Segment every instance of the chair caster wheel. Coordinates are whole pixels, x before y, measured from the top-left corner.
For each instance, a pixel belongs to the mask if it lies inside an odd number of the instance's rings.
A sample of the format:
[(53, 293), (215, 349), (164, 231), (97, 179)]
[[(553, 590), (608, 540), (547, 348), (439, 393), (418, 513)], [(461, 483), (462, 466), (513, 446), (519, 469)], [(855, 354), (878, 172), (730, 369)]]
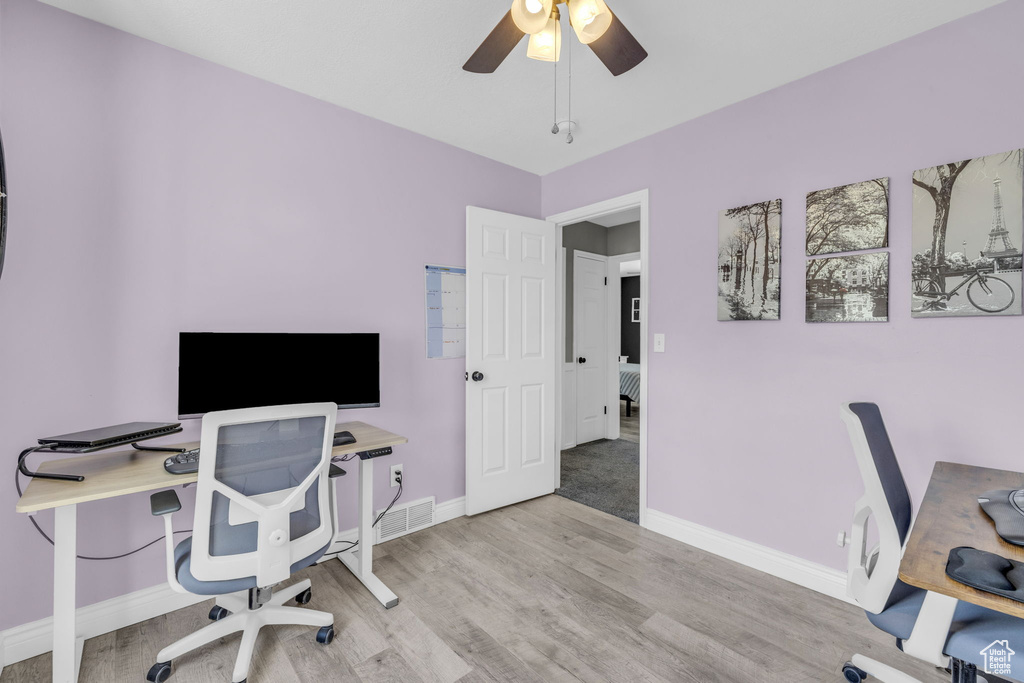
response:
[(852, 664), (848, 662), (844, 666), (842, 671), (845, 679), (851, 683), (859, 683), (867, 678), (867, 673)]
[(161, 662), (153, 665), (147, 674), (146, 680), (151, 683), (163, 683), (168, 680), (171, 674), (171, 662)]
[(312, 595), (311, 589), (308, 588), (302, 592), (295, 597), (295, 602), (300, 605), (304, 605), (310, 602)]
[(210, 620), (214, 621), (218, 621), (230, 615), (230, 612), (226, 609), (220, 606), (215, 605), (210, 611), (208, 616)]
[(333, 641), (335, 633), (333, 625), (328, 625), (330, 626), (321, 627), (316, 636), (316, 641), (321, 644), (329, 644)]

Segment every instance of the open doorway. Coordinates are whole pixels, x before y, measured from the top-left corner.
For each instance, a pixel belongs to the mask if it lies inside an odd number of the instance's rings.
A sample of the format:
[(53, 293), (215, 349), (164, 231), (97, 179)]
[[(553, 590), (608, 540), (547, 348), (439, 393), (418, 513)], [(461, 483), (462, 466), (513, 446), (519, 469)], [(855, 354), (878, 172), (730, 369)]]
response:
[(644, 524), (646, 499), (646, 359), (642, 356), (646, 346), (646, 244), (647, 240), (646, 191), (550, 218), (558, 224), (562, 280), (560, 314), (563, 331), (563, 353), (559, 395), (561, 410), (560, 449), (555, 493), (635, 523)]
[(640, 400), (641, 355), (642, 351), (640, 328), (640, 282), (641, 264), (639, 254), (635, 254), (636, 258), (619, 262), (620, 303), (619, 308), (620, 339), (619, 364), (620, 397), (619, 410), (620, 439), (640, 444), (640, 424), (639, 413), (641, 409)]

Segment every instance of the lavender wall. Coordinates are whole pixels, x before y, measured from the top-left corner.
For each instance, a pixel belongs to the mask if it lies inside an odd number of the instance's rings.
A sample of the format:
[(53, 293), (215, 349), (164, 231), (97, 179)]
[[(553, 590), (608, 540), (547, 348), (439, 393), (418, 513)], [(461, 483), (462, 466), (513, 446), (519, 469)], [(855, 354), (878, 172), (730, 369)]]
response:
[[(382, 404), (380, 409), (342, 412), (339, 419), (364, 419), (408, 436), (411, 443), (378, 465), (375, 505), (382, 506), (394, 495), (385, 478), (389, 463), (405, 464), (406, 501), (433, 494), (439, 503), (464, 495), (464, 366), (456, 361), (427, 361), (424, 356), (423, 263), (463, 263), (465, 207), (470, 204), (532, 216), (540, 214), (540, 178), (27, 0), (3, 0), (0, 42), (0, 120), (5, 138), (11, 199), (7, 263), (0, 287), (0, 451), (8, 461), (40, 435), (126, 421), (173, 418), (176, 412), (176, 336), (179, 330), (346, 332), (375, 331), (382, 334)], [(16, 495), (9, 479), (0, 486), (0, 576), (8, 590), (0, 616), (0, 630), (51, 615), (52, 550), (13, 509)], [(161, 523), (148, 513), (146, 495), (80, 506), (80, 553), (115, 554), (162, 535)], [(129, 559), (102, 563), (79, 561), (79, 604), (84, 605), (162, 582), (163, 548), (157, 545)], [(355, 499), (355, 476), (340, 484), (341, 500)], [(342, 529), (355, 526), (354, 508), (342, 516)], [(37, 516), (44, 528), (52, 528), (52, 512)], [(199, 433), (194, 420), (186, 437)]]
[[(1024, 3), (1012, 1), (552, 174), (543, 178), (543, 215), (549, 215), (644, 188), (650, 188), (650, 330), (667, 334), (666, 353), (649, 354), (649, 507), (835, 568), (844, 568), (845, 554), (834, 545), (836, 531), (849, 528), (853, 504), (862, 489), (838, 410), (841, 401), (870, 400), (880, 403), (914, 498), (920, 502), (934, 461), (944, 459), (1021, 470), (1020, 431), (1023, 317), (910, 320), (911, 171), (926, 166), (1024, 147), (1022, 126), (1024, 53), (1019, 47), (1019, 28), (1024, 22)], [(806, 324), (803, 319), (804, 199), (807, 191), (881, 176), (891, 176), (891, 281), (889, 324)], [(716, 322), (717, 212), (723, 208), (783, 197), (782, 321), (776, 322)]]

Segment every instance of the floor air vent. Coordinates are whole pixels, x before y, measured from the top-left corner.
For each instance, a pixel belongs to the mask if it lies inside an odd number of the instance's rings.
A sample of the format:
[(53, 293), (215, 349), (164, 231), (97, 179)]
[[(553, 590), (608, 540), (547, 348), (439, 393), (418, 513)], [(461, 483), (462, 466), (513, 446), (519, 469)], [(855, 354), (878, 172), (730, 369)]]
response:
[[(394, 507), (385, 515), (381, 519), (375, 527), (375, 543), (380, 543), (432, 526), (434, 522), (435, 497), (429, 497)], [(383, 511), (379, 510), (378, 515)]]

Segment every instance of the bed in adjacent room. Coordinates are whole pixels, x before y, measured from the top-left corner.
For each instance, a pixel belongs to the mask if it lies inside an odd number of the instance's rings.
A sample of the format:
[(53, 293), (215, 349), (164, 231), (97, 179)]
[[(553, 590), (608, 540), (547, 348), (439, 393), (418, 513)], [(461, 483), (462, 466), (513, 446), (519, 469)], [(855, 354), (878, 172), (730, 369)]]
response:
[(640, 386), (640, 365), (632, 363), (619, 363), (620, 385), (620, 399), (627, 401), (626, 410), (626, 415), (630, 416), (633, 402), (638, 403)]

